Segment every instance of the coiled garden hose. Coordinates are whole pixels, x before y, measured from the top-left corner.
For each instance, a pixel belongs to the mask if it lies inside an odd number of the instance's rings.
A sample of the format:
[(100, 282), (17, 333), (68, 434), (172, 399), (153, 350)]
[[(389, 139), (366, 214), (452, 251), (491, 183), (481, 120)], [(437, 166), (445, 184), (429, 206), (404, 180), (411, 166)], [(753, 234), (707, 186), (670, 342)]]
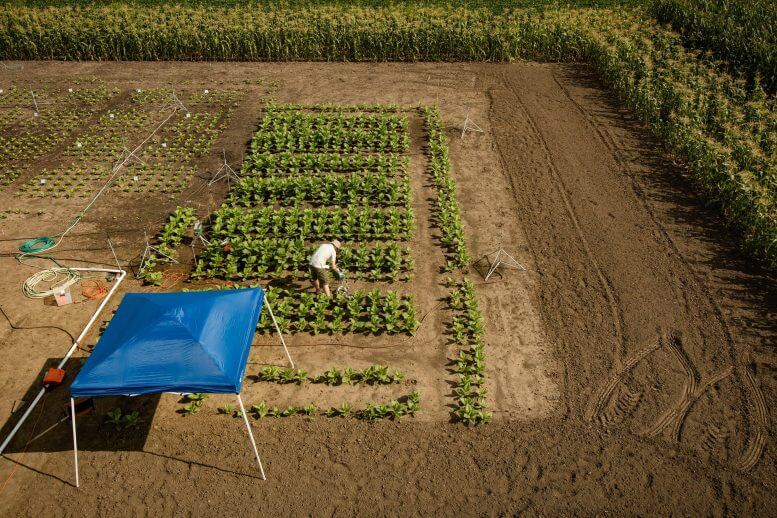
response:
[[(72, 269), (63, 267), (56, 267), (42, 270), (30, 276), (23, 284), (23, 291), (24, 295), (30, 298), (42, 298), (53, 295), (58, 292), (78, 282), (81, 276), (78, 272)], [(36, 287), (41, 283), (49, 283), (52, 288), (45, 290), (40, 290)]]
[(26, 241), (19, 246), (20, 251), (26, 254), (35, 254), (50, 249), (55, 245), (55, 241), (53, 238), (43, 236)]

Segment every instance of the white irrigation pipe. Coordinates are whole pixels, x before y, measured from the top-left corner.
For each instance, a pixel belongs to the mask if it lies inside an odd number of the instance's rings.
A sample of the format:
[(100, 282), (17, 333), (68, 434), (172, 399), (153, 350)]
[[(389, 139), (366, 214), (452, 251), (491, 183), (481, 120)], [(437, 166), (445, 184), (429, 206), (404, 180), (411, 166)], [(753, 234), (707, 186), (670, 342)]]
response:
[[(57, 366), (58, 370), (62, 368), (70, 358), (77, 348), (80, 342), (85, 336), (93, 325), (97, 318), (126, 276), (126, 271), (119, 269), (93, 268), (86, 267), (82, 268), (74, 267), (70, 270), (90, 272), (100, 272), (118, 274), (117, 281), (108, 293), (71, 347), (67, 352), (65, 356)], [(0, 455), (4, 452), (6, 448), (42, 398), (46, 391), (44, 387), (28, 407), (20, 419), (0, 446)]]

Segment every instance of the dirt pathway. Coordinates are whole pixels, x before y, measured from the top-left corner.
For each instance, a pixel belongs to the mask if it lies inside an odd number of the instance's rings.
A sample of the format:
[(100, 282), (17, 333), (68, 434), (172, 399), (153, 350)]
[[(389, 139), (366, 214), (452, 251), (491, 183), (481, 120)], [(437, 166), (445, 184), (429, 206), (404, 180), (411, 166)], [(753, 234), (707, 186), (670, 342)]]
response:
[[(565, 388), (569, 417), (609, 427), (620, 426), (638, 434), (682, 443), (731, 466), (751, 467), (768, 425), (760, 382), (751, 383), (752, 372), (760, 367), (750, 359), (753, 349), (763, 349), (774, 334), (763, 333), (751, 344), (736, 339), (731, 325), (740, 318), (727, 296), (707, 279), (719, 273), (703, 262), (713, 253), (732, 253), (703, 241), (705, 230), (678, 219), (668, 207), (667, 192), (657, 190), (661, 181), (674, 185), (680, 197), (692, 189), (679, 171), (661, 159), (645, 147), (633, 147), (639, 132), (622, 114), (614, 114), (612, 102), (601, 94), (597, 84), (581, 69), (536, 66), (531, 73), (506, 66), (492, 88), (491, 120), (504, 166), (513, 183), (514, 193), (542, 281), (539, 296), (547, 331), (557, 337), (566, 372)], [(699, 205), (695, 223), (714, 229), (720, 223)], [(768, 297), (768, 279), (761, 282), (761, 296)], [(522, 155), (520, 162), (505, 158)], [(631, 149), (630, 157), (621, 148)]]

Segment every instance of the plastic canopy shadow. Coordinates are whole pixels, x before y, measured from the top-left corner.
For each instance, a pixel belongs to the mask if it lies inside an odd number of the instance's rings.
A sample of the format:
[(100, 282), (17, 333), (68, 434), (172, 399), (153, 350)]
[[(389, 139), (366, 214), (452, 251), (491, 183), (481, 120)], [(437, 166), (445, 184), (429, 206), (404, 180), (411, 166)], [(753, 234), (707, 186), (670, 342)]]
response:
[[(77, 416), (79, 451), (143, 451), (155, 412), (162, 394), (153, 394), (133, 397), (117, 396), (94, 398), (95, 412), (88, 415)], [(69, 384), (75, 377), (84, 359), (78, 357), (70, 362), (64, 384), (47, 393), (3, 453), (38, 452), (72, 451), (72, 432), (69, 418), (65, 419), (65, 410), (69, 402)], [(15, 402), (14, 412), (6, 418), (0, 431), (0, 441), (5, 439), (26, 409), (26, 404), (33, 400), (42, 387), (42, 379), (49, 368), (57, 365), (62, 358), (49, 358), (44, 363), (24, 395)], [(121, 408), (123, 413), (138, 412), (142, 420), (137, 427), (125, 430), (116, 430), (114, 426), (105, 422), (107, 412), (117, 407)]]

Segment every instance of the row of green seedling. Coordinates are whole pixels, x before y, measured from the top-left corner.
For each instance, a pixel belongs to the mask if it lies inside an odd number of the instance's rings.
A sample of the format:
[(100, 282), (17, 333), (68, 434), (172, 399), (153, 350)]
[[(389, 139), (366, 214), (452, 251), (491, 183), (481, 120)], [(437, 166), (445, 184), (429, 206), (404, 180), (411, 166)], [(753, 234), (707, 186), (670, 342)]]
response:
[(438, 109), (434, 107), (424, 107), (420, 110), (426, 123), (429, 141), (428, 147), (429, 163), (429, 171), (437, 190), (437, 220), (441, 233), (441, 240), (443, 245), (447, 250), (446, 267), (447, 271), (466, 266), (469, 261), (469, 257), (466, 246), (461, 216), (456, 193), (456, 186), (451, 176), (447, 142)]
[(448, 306), (454, 315), (449, 327), (454, 343), (462, 347), (455, 359), (456, 371), (458, 378), (453, 390), (456, 403), (455, 415), (462, 423), (475, 425), (486, 423), (491, 420), (491, 414), (487, 411), (485, 382), (486, 372), (484, 346), (485, 324), (479, 309), (472, 282), (466, 279), (459, 283), (451, 283), (453, 288), (448, 297)]
[[(268, 417), (289, 417), (297, 415), (306, 416), (310, 418), (317, 416), (352, 418), (373, 422), (383, 419), (397, 420), (407, 416), (414, 417), (421, 409), (419, 392), (415, 390), (408, 395), (391, 401), (387, 404), (380, 404), (368, 403), (364, 409), (356, 409), (348, 402), (343, 402), (339, 406), (322, 409), (314, 405), (279, 407), (268, 406), (264, 401), (251, 405), (247, 412), (255, 418), (260, 419)], [(233, 405), (224, 405), (219, 409), (219, 413), (229, 415), (239, 416), (239, 412)]]
[(213, 238), (220, 242), (239, 237), (318, 239), (335, 236), (342, 240), (403, 240), (411, 237), (414, 230), (413, 210), (394, 207), (385, 208), (363, 207), (333, 208), (300, 208), (296, 207), (275, 209), (271, 207), (252, 209), (223, 206), (214, 215), (211, 230)]
[[(224, 278), (230, 280), (239, 280), (261, 278), (270, 275), (277, 277), (284, 275), (291, 275), (295, 277), (305, 277), (309, 275), (308, 262), (317, 245), (296, 239), (232, 238), (227, 246), (217, 242), (211, 243), (198, 257), (196, 268), (192, 274), (193, 278)], [(408, 279), (413, 274), (414, 262), (409, 249), (393, 242), (383, 244), (363, 245), (346, 245), (338, 252), (337, 259), (338, 266), (346, 271), (350, 278), (378, 281), (388, 280), (392, 281)]]
[(280, 176), (301, 175), (309, 176), (319, 174), (369, 172), (389, 177), (405, 176), (409, 158), (395, 153), (367, 154), (319, 153), (305, 153), (283, 152), (277, 153), (255, 152), (248, 156), (244, 165), (244, 171), (251, 175), (258, 176)]
[(280, 368), (272, 366), (262, 367), (255, 378), (257, 382), (270, 382), (282, 384), (302, 384), (308, 382), (316, 384), (323, 384), (336, 386), (364, 384), (371, 385), (385, 385), (402, 382), (405, 376), (398, 369), (392, 373), (387, 366), (379, 365), (372, 365), (362, 369), (345, 368), (341, 370), (333, 367), (318, 375), (309, 376), (306, 370), (291, 368)]
[[(282, 332), (339, 334), (349, 332), (354, 333), (379, 334), (384, 332), (390, 334), (404, 333), (410, 335), (414, 333), (419, 324), (412, 294), (401, 295), (393, 291), (382, 292), (376, 289), (369, 291), (357, 290), (349, 296), (338, 294), (330, 297), (269, 286), (267, 290), (267, 298), (271, 302), (277, 323)], [(263, 333), (275, 332), (274, 326), (269, 316), (264, 311), (258, 325), (258, 330)]]
[(354, 112), (377, 113), (394, 113), (402, 111), (402, 107), (397, 104), (364, 103), (352, 104), (316, 103), (318, 104), (301, 104), (290, 103), (286, 104), (274, 104), (271, 108), (275, 111), (311, 111), (329, 113), (347, 113)]
[(304, 203), (316, 206), (345, 206), (352, 205), (399, 206), (408, 207), (411, 201), (410, 185), (405, 178), (398, 179), (387, 177), (378, 173), (367, 173), (354, 175), (345, 175), (331, 174), (315, 176), (260, 177), (245, 177), (235, 184), (226, 203), (231, 206), (246, 207), (269, 205), (294, 206)]

